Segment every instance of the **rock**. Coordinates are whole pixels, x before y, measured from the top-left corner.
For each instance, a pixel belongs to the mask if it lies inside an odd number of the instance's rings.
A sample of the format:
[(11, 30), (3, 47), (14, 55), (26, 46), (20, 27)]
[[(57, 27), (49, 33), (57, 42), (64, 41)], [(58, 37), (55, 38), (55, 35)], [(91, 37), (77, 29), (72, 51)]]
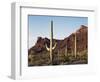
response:
[[(75, 40), (74, 36), (75, 38), (75, 33), (70, 34), (68, 37), (67, 37), (61, 40), (55, 39), (53, 39), (53, 46), (56, 41), (57, 45), (53, 52), (53, 57), (60, 57), (60, 60), (62, 56), (63, 57), (65, 54), (66, 44), (67, 46), (67, 53), (69, 53), (69, 55), (74, 55), (73, 52), (74, 54)], [(49, 55), (46, 55), (49, 53), (46, 49), (45, 45), (47, 44), (48, 48), (50, 44), (50, 40), (49, 39), (45, 37), (46, 38), (39, 37), (38, 36), (37, 41), (35, 45), (33, 45), (33, 47), (28, 50), (28, 56), (29, 54), (34, 55), (40, 55), (36, 57), (39, 57), (40, 59), (43, 55), (45, 61), (46, 57), (47, 58), (49, 58)], [(88, 27), (83, 25), (79, 26), (81, 27), (76, 31), (76, 37), (77, 41), (76, 39), (76, 44), (77, 48), (76, 46), (77, 52), (83, 54), (80, 52), (84, 52), (82, 51), (87, 50), (88, 44), (87, 45), (88, 41)], [(55, 64), (59, 64), (60, 63), (58, 59), (56, 62), (55, 60)], [(72, 62), (75, 63), (80, 63), (84, 61), (74, 61), (76, 62)], [(43, 66), (44, 65), (47, 63), (44, 62)], [(36, 63), (39, 65), (41, 64)], [(68, 63), (67, 61), (66, 65)], [(59, 50), (59, 55), (58, 53)], [(60, 56), (61, 54), (61, 57)], [(38, 63), (38, 60), (37, 61)]]

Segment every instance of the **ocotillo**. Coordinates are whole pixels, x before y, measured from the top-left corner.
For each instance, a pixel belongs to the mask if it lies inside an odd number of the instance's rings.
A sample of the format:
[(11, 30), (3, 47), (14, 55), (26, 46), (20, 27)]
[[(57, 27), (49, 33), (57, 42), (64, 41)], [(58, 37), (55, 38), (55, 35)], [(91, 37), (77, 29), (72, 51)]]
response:
[(52, 52), (55, 48), (56, 46), (56, 42), (53, 47), (53, 21), (51, 21), (51, 25), (50, 32), (50, 48), (47, 47), (47, 46), (46, 44), (46, 49), (50, 52), (50, 60), (52, 64), (52, 54), (53, 56)]

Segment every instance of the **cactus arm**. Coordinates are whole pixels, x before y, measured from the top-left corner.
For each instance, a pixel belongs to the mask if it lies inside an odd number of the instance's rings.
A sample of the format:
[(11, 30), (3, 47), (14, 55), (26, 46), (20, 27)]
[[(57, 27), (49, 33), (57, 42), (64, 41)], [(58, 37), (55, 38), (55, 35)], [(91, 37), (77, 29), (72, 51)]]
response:
[(47, 51), (50, 51), (50, 48), (47, 47), (47, 43), (46, 46)]
[(52, 46), (52, 50), (54, 50), (57, 44), (56, 42), (53, 48)]

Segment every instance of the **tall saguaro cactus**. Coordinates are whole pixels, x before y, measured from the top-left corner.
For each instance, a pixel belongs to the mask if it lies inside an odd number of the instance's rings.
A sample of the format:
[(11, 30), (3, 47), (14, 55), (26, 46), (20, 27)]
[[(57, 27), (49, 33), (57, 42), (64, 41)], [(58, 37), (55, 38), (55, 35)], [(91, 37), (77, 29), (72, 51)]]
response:
[(51, 52), (50, 53), (50, 59), (52, 65), (52, 60), (53, 50), (54, 50), (56, 46), (56, 42), (53, 47), (53, 21), (51, 21), (51, 25), (50, 32), (50, 47), (49, 49), (46, 44), (46, 47), (47, 51)]
[(76, 51), (77, 53), (76, 42), (76, 33), (74, 33), (75, 37), (75, 44), (74, 42), (75, 46), (74, 49), (75, 59), (76, 57), (76, 53), (77, 55)]
[(65, 56), (68, 56), (67, 51), (67, 46), (66, 44), (65, 51)]

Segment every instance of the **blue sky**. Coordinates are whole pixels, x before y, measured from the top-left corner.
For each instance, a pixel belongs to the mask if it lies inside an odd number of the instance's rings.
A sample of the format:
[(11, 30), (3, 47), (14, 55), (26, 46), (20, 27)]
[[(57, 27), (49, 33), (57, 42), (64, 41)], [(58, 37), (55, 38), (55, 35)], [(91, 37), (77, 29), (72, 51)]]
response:
[(53, 28), (54, 38), (57, 39), (63, 39), (68, 36), (73, 32), (79, 28), (80, 28), (81, 25), (85, 25), (88, 26), (88, 18), (86, 17), (78, 17), (64, 16), (41, 16), (29, 15), (28, 17), (28, 21), (29, 35), (29, 44), (28, 42), (29, 48), (35, 45), (36, 42), (38, 37), (40, 36), (44, 38), (46, 38), (44, 37), (50, 38), (50, 28), (51, 20), (53, 20)]

